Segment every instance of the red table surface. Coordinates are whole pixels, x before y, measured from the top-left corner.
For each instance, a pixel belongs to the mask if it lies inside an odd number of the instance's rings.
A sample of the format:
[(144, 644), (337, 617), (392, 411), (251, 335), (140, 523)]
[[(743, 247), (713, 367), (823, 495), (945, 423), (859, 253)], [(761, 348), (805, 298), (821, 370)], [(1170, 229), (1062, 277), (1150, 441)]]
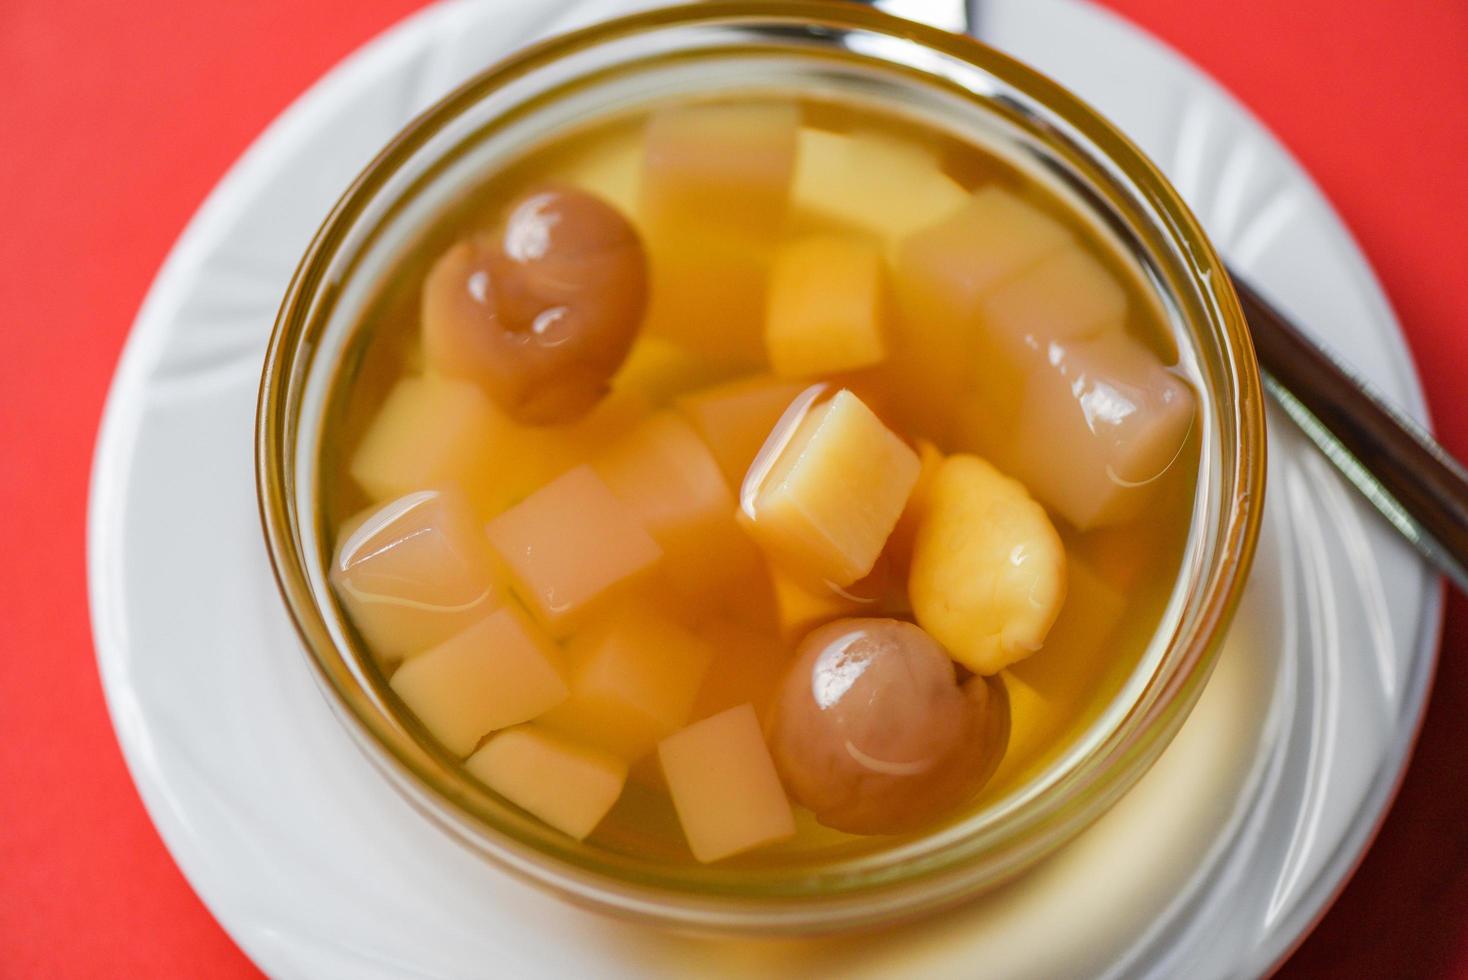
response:
[[(130, 323), (164, 254), (209, 189), (268, 121), (336, 61), (419, 5), (419, 0), (266, 0), (216, 5), (145, 0), (0, 0), (0, 470), (0, 514), (8, 515), (0, 579), (0, 977), (252, 975), (255, 971), (195, 897), (152, 829), (122, 763), (99, 689), (85, 597), (84, 516), (90, 458), (105, 391)], [(1304, 162), (1357, 234), (1407, 329), (1444, 444), (1468, 458), (1468, 403), (1458, 395), (1468, 350), (1468, 84), (1468, 4), (1460, 0), (1247, 0), (1193, 5), (1172, 0), (1107, 0), (1108, 4), (1179, 48), (1241, 97)], [(1284, 976), (1468, 977), (1468, 600), (1449, 598), (1442, 663), (1414, 761), (1379, 838), (1340, 900), (1282, 972)]]

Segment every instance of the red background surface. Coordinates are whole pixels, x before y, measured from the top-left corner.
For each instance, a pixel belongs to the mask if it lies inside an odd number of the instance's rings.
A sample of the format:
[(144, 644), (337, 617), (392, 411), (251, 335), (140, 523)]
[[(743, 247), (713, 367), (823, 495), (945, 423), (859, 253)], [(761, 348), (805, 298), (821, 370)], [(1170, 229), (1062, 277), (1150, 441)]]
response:
[[(209, 189), (264, 125), (333, 63), (419, 5), (419, 0), (262, 0), (214, 5), (156, 0), (0, 0), (0, 511), (6, 522), (0, 560), (0, 977), (253, 975), (253, 969), (190, 891), (145, 816), (117, 749), (100, 694), (85, 603), (84, 514), (89, 461), (106, 388), (130, 322), (167, 249)], [(1248, 0), (1193, 4), (1167, 0), (1105, 0), (1177, 47), (1239, 95), (1291, 147), (1340, 209), (1381, 276), (1414, 348), (1442, 439), (1457, 456), (1468, 459), (1468, 403), (1459, 394), (1468, 345), (1468, 57), (1468, 4), (1457, 0)], [(1449, 600), (1442, 664), (1416, 757), (1379, 839), (1337, 905), (1283, 971), (1284, 976), (1468, 977), (1468, 600)]]

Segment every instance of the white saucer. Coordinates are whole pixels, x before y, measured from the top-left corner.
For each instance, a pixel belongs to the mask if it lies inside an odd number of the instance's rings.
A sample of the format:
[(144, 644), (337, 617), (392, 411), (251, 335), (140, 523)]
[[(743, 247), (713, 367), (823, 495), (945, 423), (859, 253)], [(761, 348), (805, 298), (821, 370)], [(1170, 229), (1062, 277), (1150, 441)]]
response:
[[(1018, 882), (937, 920), (876, 937), (814, 943), (713, 942), (677, 937), (576, 911), (472, 858), (400, 800), (349, 741), (318, 692), (271, 580), (258, 526), (250, 452), (257, 375), (272, 316), (298, 255), (340, 189), (410, 116), (468, 74), (535, 35), (623, 8), (623, 3), (485, 1), (438, 4), (398, 26), (335, 69), (267, 131), (221, 183), (181, 237), (142, 308), (112, 389), (94, 465), (89, 531), (91, 601), (99, 663), (118, 736), (147, 808), (179, 866), (225, 928), (264, 971), (278, 977), (722, 975), (1240, 976), (1263, 974), (1302, 937), (1359, 858), (1399, 779), (1423, 706), (1438, 640), (1440, 588), (1419, 563), (1285, 425), (1273, 428), (1267, 528), (1244, 609), (1203, 701), (1152, 773), (1091, 831)], [(1091, 7), (1057, 0), (986, 0), (985, 38), (1054, 75), (1107, 112), (1169, 172), (1226, 254), (1416, 419), (1426, 420), (1422, 395), (1398, 327), (1360, 253), (1317, 189), (1258, 123), (1198, 71), (1142, 33)]]

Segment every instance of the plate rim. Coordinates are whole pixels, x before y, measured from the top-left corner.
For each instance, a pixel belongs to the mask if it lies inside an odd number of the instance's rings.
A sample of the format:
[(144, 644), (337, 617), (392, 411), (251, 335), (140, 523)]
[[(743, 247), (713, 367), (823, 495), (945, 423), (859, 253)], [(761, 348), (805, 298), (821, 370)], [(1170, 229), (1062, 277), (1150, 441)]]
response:
[[(93, 449), (86, 514), (87, 593), (94, 652), (109, 719), (133, 785), (170, 858), (219, 926), (257, 967), (266, 968), (270, 951), (249, 945), (199, 884), (204, 870), (180, 858), (184, 834), (158, 793), (160, 784), (143, 768), (132, 720), (125, 712), (126, 632), (107, 570), (125, 550), (113, 541), (122, 534), (122, 521), (107, 518), (117, 512), (142, 421), (148, 371), (169, 339), (168, 305), (184, 292), (203, 251), (197, 246), (244, 203), (268, 173), (272, 158), (314, 119), (329, 115), (354, 86), (381, 70), (394, 54), (406, 51), (472, 6), (464, 0), (438, 0), (394, 23), (347, 54), (293, 100), (247, 146), (194, 211), (160, 265), (130, 327), (108, 389)], [(1306, 940), (1335, 903), (1378, 836), (1403, 783), (1422, 728), (1441, 650), (1446, 588), (1440, 577), (1430, 575), (1421, 602), (1412, 673), (1403, 694), (1401, 720), (1412, 719), (1410, 730), (1399, 724), (1392, 733), (1390, 764), (1379, 766), (1360, 809), (1294, 908), (1301, 922), (1267, 931), (1274, 954), (1263, 961), (1265, 975), (1274, 972)], [(1354, 235), (1311, 175), (1269, 127), (1211, 75), (1170, 44), (1117, 13), (1086, 0), (1053, 0), (1103, 17), (1174, 59), (1268, 142), (1302, 178), (1301, 187), (1316, 200), (1379, 313), (1393, 326), (1387, 341), (1409, 402), (1404, 408), (1432, 432), (1432, 420), (1410, 345), (1387, 295)]]
[(164, 849), (197, 900), (245, 958), (268, 975), (272, 951), (245, 940), (240, 925), (222, 912), (220, 897), (199, 885), (205, 871), (180, 857), (185, 835), (158, 794), (160, 785), (145, 772), (123, 703), (127, 656), (112, 649), (114, 628), (120, 649), (126, 646), (125, 629), (114, 627), (120, 615), (114, 608), (122, 597), (109, 594), (106, 567), (124, 551), (111, 540), (122, 533), (121, 521), (106, 518), (118, 510), (120, 490), (127, 482), (117, 477), (131, 469), (132, 451), (141, 428), (148, 370), (168, 341), (166, 308), (184, 289), (203, 252), (198, 246), (214, 227), (244, 205), (282, 145), (318, 117), (328, 116), (336, 103), (400, 49), (409, 51), (420, 35), (429, 35), (467, 5), (466, 0), (436, 0), (392, 23), (342, 57), (305, 88), (256, 135), (211, 188), (183, 226), (151, 280), (128, 331), (107, 390), (92, 452), (85, 517), (85, 548), (88, 610), (96, 665), (108, 718), (128, 776)]
[[(1288, 929), (1272, 928), (1268, 937), (1285, 939), (1262, 964), (1264, 977), (1276, 973), (1307, 940), (1338, 901), (1379, 836), (1401, 790), (1417, 746), (1436, 679), (1444, 630), (1448, 584), (1429, 569), (1412, 659), (1415, 669), (1403, 694), (1403, 718), (1411, 717), (1410, 730), (1396, 729), (1392, 740), (1401, 740), (1391, 766), (1392, 779), (1375, 779), (1347, 833), (1337, 842), (1324, 866), (1294, 906), (1299, 920)], [(1409, 403), (1400, 407), (1432, 436), (1436, 430), (1414, 353), (1399, 316), (1359, 241), (1323, 189), (1282, 138), (1231, 90), (1179, 48), (1123, 15), (1093, 0), (1056, 0), (1081, 7), (1169, 55), (1237, 115), (1302, 177), (1301, 187), (1321, 208), (1339, 242), (1346, 247), (1346, 259), (1354, 265), (1371, 302), (1392, 326), (1388, 345), (1394, 358), (1392, 368), (1406, 388)]]

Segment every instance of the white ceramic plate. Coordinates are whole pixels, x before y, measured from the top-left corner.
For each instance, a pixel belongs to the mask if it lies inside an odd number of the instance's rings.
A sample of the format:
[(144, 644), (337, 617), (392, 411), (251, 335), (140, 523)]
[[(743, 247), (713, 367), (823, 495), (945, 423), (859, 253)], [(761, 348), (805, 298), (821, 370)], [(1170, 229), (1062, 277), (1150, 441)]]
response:
[[(1219, 667), (1196, 711), (1153, 771), (1094, 828), (1024, 878), (949, 915), (876, 937), (777, 943), (693, 940), (612, 921), (565, 906), (469, 856), (400, 800), (350, 742), (319, 693), (273, 586), (258, 526), (251, 449), (256, 382), (272, 316), (299, 254), (340, 189), (411, 116), (470, 73), (536, 35), (625, 9), (626, 3), (490, 0), (435, 5), (368, 45), (313, 88), (257, 141), (206, 202), (176, 245), (141, 311), (113, 385), (94, 466), (89, 533), (91, 600), (99, 663), (118, 736), (146, 806), (181, 869), (225, 928), (264, 971), (279, 977), (740, 975), (1241, 976), (1261, 974), (1285, 954), (1320, 913), (1366, 846), (1403, 769), (1432, 673), (1441, 595), (1434, 579), (1286, 426), (1273, 427), (1266, 530), (1244, 608)], [(990, 0), (984, 36), (1082, 93), (1130, 133), (1171, 175), (1225, 253), (1415, 418), (1426, 420), (1420, 390), (1398, 327), (1358, 249), (1310, 180), (1256, 121), (1196, 69), (1135, 29), (1092, 7), (1055, 0)]]

